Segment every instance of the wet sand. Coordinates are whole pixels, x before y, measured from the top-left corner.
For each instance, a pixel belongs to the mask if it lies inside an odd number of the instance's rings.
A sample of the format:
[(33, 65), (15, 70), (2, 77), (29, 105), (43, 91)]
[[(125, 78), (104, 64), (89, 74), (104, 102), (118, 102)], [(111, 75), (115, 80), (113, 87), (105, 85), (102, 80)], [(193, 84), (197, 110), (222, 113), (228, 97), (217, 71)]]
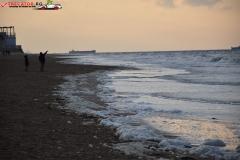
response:
[[(0, 159), (88, 159), (138, 159), (138, 156), (130, 155), (126, 155), (107, 146), (122, 142), (118, 137), (114, 135), (115, 131), (100, 125), (99, 126), (98, 118), (85, 115), (80, 116), (73, 113), (58, 109), (57, 106), (63, 106), (67, 101), (53, 94), (53, 92), (57, 90), (57, 86), (64, 81), (61, 76), (65, 75), (82, 74), (96, 71), (97, 70), (110, 70), (117, 69), (119, 67), (86, 65), (75, 65), (58, 63), (59, 60), (52, 55), (46, 54), (45, 72), (40, 72), (40, 63), (38, 60), (38, 55), (29, 55), (29, 71), (25, 72), (24, 59), (23, 54), (13, 54), (10, 56), (0, 56), (0, 124), (1, 128), (0, 135)], [(166, 153), (159, 153), (158, 157), (170, 158), (175, 156)], [(98, 97), (92, 97), (96, 102), (101, 103)], [(89, 121), (95, 122), (87, 125), (82, 124)], [(95, 81), (93, 85), (97, 85)]]

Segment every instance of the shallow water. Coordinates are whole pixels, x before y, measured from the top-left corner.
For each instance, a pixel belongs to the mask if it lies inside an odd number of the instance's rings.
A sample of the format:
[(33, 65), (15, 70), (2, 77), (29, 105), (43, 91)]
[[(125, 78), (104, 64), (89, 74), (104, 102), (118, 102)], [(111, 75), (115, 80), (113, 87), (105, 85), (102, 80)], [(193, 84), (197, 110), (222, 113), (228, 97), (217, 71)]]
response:
[(111, 65), (135, 67), (136, 69), (96, 73), (97, 79), (103, 83), (97, 87), (102, 91), (96, 94), (109, 105), (107, 110), (96, 113), (106, 118), (100, 123), (109, 126), (113, 126), (118, 128), (118, 133), (122, 139), (129, 140), (145, 140), (152, 139), (162, 141), (162, 134), (170, 134), (178, 136), (192, 144), (201, 145), (207, 139), (220, 139), (227, 145), (221, 148), (234, 150), (240, 143), (240, 69), (240, 51), (219, 50), (217, 51), (190, 51), (168, 52), (163, 52), (121, 53), (109, 53), (89, 54), (78, 56), (73, 56), (66, 63)]

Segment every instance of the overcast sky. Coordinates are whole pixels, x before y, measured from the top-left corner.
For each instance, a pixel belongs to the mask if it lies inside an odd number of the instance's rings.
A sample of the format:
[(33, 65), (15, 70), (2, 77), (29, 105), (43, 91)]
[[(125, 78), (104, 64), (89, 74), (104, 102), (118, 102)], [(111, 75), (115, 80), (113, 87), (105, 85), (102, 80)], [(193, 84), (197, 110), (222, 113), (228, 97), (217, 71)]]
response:
[[(53, 0), (53, 3), (60, 3), (64, 9), (56, 11), (40, 11), (27, 8), (0, 8), (0, 26), (14, 26), (17, 37), (17, 44), (22, 46), (23, 50), (28, 53), (36, 53), (47, 50), (51, 53), (62, 53), (67, 52), (72, 49), (79, 50), (90, 50), (94, 49), (98, 52), (137, 51), (149, 51), (192, 50), (223, 49), (230, 49), (231, 46), (240, 46), (240, 0)], [(0, 0), (1, 5), (12, 0)], [(41, 1), (37, 1), (46, 3), (47, 0)], [(38, 0), (32, 0), (34, 3)]]

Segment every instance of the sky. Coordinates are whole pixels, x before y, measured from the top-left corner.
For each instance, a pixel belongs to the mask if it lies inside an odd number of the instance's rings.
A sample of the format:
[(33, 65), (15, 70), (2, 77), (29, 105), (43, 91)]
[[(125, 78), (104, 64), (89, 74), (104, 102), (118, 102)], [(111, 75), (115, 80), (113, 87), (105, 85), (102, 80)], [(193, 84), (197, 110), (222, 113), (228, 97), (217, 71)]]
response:
[[(187, 50), (231, 49), (231, 47), (240, 46), (240, 0), (70, 0), (53, 0), (53, 4), (61, 4), (63, 8), (56, 11), (48, 11), (34, 10), (30, 8), (11, 8), (7, 6), (0, 9), (0, 26), (14, 26), (17, 40), (17, 45), (21, 45), (25, 53), (38, 53), (49, 49), (49, 53), (66, 53), (73, 49), (78, 50), (90, 50), (94, 49), (98, 52), (122, 52), (145, 51), (164, 51)], [(46, 5), (47, 0), (30, 0), (30, 2), (41, 2)], [(0, 0), (0, 4), (11, 1), (16, 2), (20, 0)], [(27, 2), (23, 0), (19, 2)]]

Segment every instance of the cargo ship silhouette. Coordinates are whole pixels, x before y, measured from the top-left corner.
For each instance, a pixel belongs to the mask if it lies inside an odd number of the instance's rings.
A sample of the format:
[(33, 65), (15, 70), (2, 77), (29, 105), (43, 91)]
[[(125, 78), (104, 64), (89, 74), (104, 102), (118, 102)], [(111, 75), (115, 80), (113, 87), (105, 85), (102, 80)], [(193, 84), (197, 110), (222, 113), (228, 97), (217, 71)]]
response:
[(240, 50), (240, 46), (238, 47), (231, 47), (231, 50)]
[(72, 54), (79, 53), (96, 53), (96, 50), (82, 51), (75, 50), (77, 51), (74, 50), (72, 50), (68, 52)]

